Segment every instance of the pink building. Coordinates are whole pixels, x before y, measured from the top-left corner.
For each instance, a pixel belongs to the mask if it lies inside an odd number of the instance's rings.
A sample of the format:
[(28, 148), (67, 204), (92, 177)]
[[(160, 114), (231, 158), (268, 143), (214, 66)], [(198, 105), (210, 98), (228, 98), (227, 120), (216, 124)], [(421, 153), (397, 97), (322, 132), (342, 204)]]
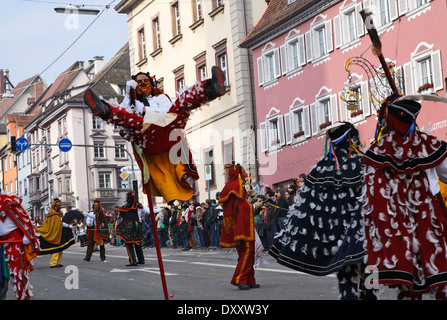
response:
[[(374, 23), (381, 37), (384, 55), (388, 62), (394, 63), (398, 86), (402, 93), (415, 94), (424, 85), (429, 93), (444, 97), (445, 93), (443, 66), (447, 61), (447, 24), (444, 17), (447, 12), (446, 0), (347, 0), (343, 1), (327, 0), (320, 1), (302, 0), (271, 0), (263, 16), (241, 45), (252, 50), (253, 54), (257, 111), (258, 147), (261, 180), (267, 185), (276, 187), (287, 186), (292, 178), (297, 178), (300, 173), (308, 173), (319, 157), (323, 155), (325, 139), (325, 124), (340, 121), (349, 121), (355, 124), (359, 130), (362, 142), (367, 148), (374, 137), (376, 122), (376, 109), (380, 106), (374, 98), (383, 99), (387, 93), (377, 94), (377, 90), (386, 91), (386, 87), (382, 85), (375, 86), (364, 69), (356, 63), (350, 65), (351, 80), (360, 90), (360, 112), (352, 114), (340, 96), (348, 79), (348, 73), (345, 69), (345, 63), (349, 57), (354, 61), (369, 61), (379, 71), (380, 63), (371, 51), (371, 42), (359, 13), (364, 8), (370, 8), (374, 15)], [(447, 103), (422, 102), (423, 107), (417, 121), (420, 129), (445, 140), (447, 131)], [(370, 96), (369, 91), (374, 92), (374, 97)]]

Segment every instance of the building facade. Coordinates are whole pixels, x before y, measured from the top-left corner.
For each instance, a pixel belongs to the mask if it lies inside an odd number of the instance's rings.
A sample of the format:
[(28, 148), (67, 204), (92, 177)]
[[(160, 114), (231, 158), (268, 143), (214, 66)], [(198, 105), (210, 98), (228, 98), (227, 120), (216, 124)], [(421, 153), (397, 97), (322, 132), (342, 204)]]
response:
[[(359, 13), (364, 8), (369, 8), (373, 14), (373, 20), (382, 41), (383, 54), (393, 71), (398, 88), (402, 94), (429, 93), (444, 97), (445, 91), (443, 68), (447, 60), (447, 43), (442, 39), (447, 27), (443, 20), (443, 14), (447, 9), (445, 0), (393, 0), (373, 1), (367, 0), (315, 1), (272, 0), (262, 18), (241, 45), (252, 50), (255, 67), (258, 130), (260, 134), (259, 145), (260, 158), (265, 157), (266, 168), (269, 163), (276, 163), (275, 170), (260, 171), (265, 184), (276, 187), (285, 187), (301, 173), (307, 174), (324, 152), (326, 126), (337, 121), (349, 121), (355, 124), (360, 132), (361, 141), (367, 148), (374, 137), (379, 102), (391, 92), (385, 81), (381, 82), (383, 71), (376, 56), (371, 52), (371, 42)], [(446, 141), (447, 125), (447, 108), (443, 103), (424, 102), (417, 123), (421, 129)], [(355, 112), (348, 110), (347, 104), (343, 98), (348, 81), (358, 89), (359, 110)]]
[[(254, 143), (250, 146), (250, 133), (255, 120), (255, 101), (253, 93), (253, 77), (250, 53), (247, 49), (239, 48), (241, 42), (259, 19), (267, 6), (267, 1), (255, 0), (235, 1), (231, 0), (193, 1), (179, 0), (168, 2), (155, 0), (123, 0), (114, 8), (117, 12), (127, 14), (129, 35), (131, 71), (133, 75), (140, 71), (148, 71), (158, 79), (160, 86), (173, 100), (185, 86), (191, 86), (196, 82), (210, 77), (211, 66), (217, 65), (225, 72), (227, 80), (227, 94), (194, 112), (190, 119), (186, 128), (186, 136), (201, 178), (196, 184), (196, 199), (200, 201), (215, 197), (215, 193), (223, 188), (225, 182), (223, 164), (234, 160), (246, 166), (250, 160), (252, 163), (253, 176), (256, 176)], [(209, 181), (205, 180), (205, 167), (211, 168)]]

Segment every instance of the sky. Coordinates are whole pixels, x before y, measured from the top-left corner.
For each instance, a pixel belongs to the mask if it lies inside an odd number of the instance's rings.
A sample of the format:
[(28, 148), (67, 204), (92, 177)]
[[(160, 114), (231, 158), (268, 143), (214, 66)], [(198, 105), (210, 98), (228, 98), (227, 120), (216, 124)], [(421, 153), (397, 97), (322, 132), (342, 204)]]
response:
[[(127, 14), (119, 14), (113, 9), (121, 0), (73, 0), (73, 2), (59, 2), (55, 0), (0, 0), (0, 69), (9, 69), (11, 82), (15, 86), (21, 81), (39, 74), (43, 80), (48, 86), (54, 82), (58, 75), (66, 70), (76, 61), (85, 61), (85, 67), (94, 56), (103, 56), (106, 64), (128, 41)], [(83, 8), (104, 10), (105, 6), (111, 3), (110, 8), (105, 10), (100, 16), (88, 15), (73, 15), (56, 13), (54, 8), (59, 7), (66, 8), (69, 4), (78, 5), (84, 5)], [(69, 49), (58, 60), (58, 58), (68, 47)], [(80, 37), (73, 45), (71, 44)]]

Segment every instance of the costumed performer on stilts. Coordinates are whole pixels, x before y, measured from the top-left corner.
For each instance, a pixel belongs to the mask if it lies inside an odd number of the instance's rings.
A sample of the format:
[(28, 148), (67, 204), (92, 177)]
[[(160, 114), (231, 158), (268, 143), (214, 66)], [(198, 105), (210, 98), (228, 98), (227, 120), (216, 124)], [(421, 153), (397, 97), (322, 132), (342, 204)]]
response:
[(92, 255), (95, 247), (95, 243), (97, 243), (100, 249), (100, 257), (101, 261), (106, 262), (105, 241), (108, 241), (108, 225), (100, 200), (96, 199), (93, 202), (93, 212), (85, 213), (84, 214), (87, 218), (86, 225), (87, 223), (87, 249), (85, 258), (82, 260), (90, 261)]
[(254, 225), (254, 206), (246, 199), (249, 197), (245, 185), (245, 181), (247, 175), (243, 167), (239, 164), (232, 163), (224, 166), (228, 172), (229, 180), (225, 185), (217, 199), (223, 210), (223, 224), (221, 232), (220, 246), (228, 248), (236, 248), (238, 255), (238, 260), (236, 268), (230, 283), (242, 290), (247, 290), (261, 287), (256, 282), (254, 275), (255, 273), (254, 267), (255, 261), (255, 243), (256, 237)]
[(8, 278), (12, 277), (16, 294), (17, 300), (27, 300), (31, 299), (32, 293), (31, 291), (32, 287), (29, 281), (29, 274), (33, 269), (31, 260), (40, 253), (40, 249), (31, 219), (21, 205), (22, 200), (15, 196), (5, 194), (0, 190), (0, 285), (0, 300), (4, 297), (8, 288)]
[(52, 203), (46, 218), (41, 226), (36, 226), (35, 229), (39, 234), (38, 238), (40, 243), (41, 250), (40, 255), (44, 255), (51, 254), (50, 261), (50, 267), (55, 268), (62, 267), (61, 261), (63, 255), (63, 251), (75, 243), (73, 232), (73, 226), (62, 221), (63, 214), (61, 210), (62, 206), (61, 200), (56, 198)]
[(187, 147), (184, 136), (184, 129), (192, 111), (226, 93), (225, 82), (225, 76), (221, 69), (215, 66), (212, 69), (212, 78), (195, 83), (192, 87), (186, 88), (173, 103), (167, 95), (157, 88), (153, 78), (147, 73), (138, 73), (127, 84), (127, 94), (120, 106), (100, 99), (90, 88), (85, 92), (84, 101), (91, 109), (94, 115), (98, 116), (109, 123), (122, 127), (121, 135), (132, 143), (135, 156), (143, 176), (143, 192), (147, 193), (149, 187), (151, 196), (162, 196), (167, 203), (171, 203), (175, 200), (184, 201), (190, 200), (194, 194), (192, 185), (199, 177), (191, 153)]
[(447, 299), (447, 213), (441, 196), (437, 197), (440, 190), (438, 179), (447, 183), (447, 143), (435, 137), (420, 131), (415, 121), (421, 109), (421, 103), (403, 98), (396, 99), (395, 95), (387, 99), (381, 106), (375, 140), (361, 160), (367, 165), (365, 175), (363, 210), (365, 228), (367, 257), (366, 264), (377, 268), (378, 282), (386, 285), (393, 284), (399, 288), (398, 299), (411, 298), (421, 299), (423, 293), (435, 290), (437, 299)]
[(350, 122), (343, 122), (332, 125), (326, 133), (325, 155), (311, 170), (302, 184), (300, 193), (295, 196), (295, 204), (291, 206), (285, 229), (276, 236), (276, 240), (269, 252), (281, 265), (316, 276), (323, 276), (337, 272), (340, 300), (377, 299), (374, 292), (365, 288), (364, 283), (365, 277), (364, 272), (365, 266), (362, 262), (365, 254), (363, 220), (361, 213), (362, 206), (359, 200), (362, 191), (364, 167), (359, 150), (360, 140), (358, 131)]
[(139, 264), (144, 264), (145, 260), (142, 247), (143, 235), (142, 229), (143, 225), (142, 218), (143, 211), (149, 212), (148, 208), (137, 202), (134, 192), (128, 192), (126, 198), (126, 202), (124, 206), (118, 208), (118, 214), (116, 230), (116, 236), (122, 239), (125, 243), (130, 263), (125, 266), (136, 266)]

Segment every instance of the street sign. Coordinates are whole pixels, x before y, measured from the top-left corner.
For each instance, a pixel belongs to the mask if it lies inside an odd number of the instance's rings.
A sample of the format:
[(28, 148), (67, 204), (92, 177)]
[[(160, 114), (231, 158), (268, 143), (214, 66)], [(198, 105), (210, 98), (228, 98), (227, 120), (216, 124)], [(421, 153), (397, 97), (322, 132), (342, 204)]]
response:
[(207, 181), (212, 180), (212, 172), (211, 165), (206, 165), (205, 168), (205, 180)]
[(16, 140), (16, 147), (18, 151), (24, 151), (28, 148), (29, 144), (28, 140), (25, 138), (21, 137)]
[(72, 146), (72, 142), (68, 139), (62, 139), (59, 143), (59, 147), (62, 152), (67, 152), (71, 150)]
[(120, 174), (120, 177), (124, 180), (126, 180), (127, 179), (129, 175), (125, 172), (124, 172)]

